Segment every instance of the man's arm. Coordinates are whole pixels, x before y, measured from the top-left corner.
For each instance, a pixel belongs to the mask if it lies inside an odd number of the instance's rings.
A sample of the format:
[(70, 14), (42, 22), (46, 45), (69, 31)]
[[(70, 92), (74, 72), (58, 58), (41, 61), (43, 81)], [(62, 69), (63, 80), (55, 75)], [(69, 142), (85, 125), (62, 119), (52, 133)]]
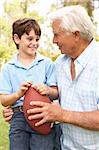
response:
[[(43, 118), (40, 122), (36, 123), (36, 126), (38, 126), (46, 122), (53, 121), (51, 122), (58, 121), (63, 123), (67, 123), (75, 125), (86, 129), (93, 130), (99, 130), (99, 111), (80, 112), (75, 111), (71, 111), (63, 109), (62, 109), (60, 105), (53, 103), (49, 104), (42, 102), (31, 102), (31, 105), (41, 106), (33, 109), (28, 110), (28, 114), (30, 115), (29, 118), (30, 120), (39, 118)], [(38, 113), (40, 114), (37, 114)]]
[[(99, 111), (94, 111), (86, 112), (82, 112), (70, 111), (66, 111), (64, 110), (63, 122), (65, 123), (69, 123), (77, 126), (91, 130), (99, 130)], [(66, 117), (67, 113), (69, 117), (66, 118)]]

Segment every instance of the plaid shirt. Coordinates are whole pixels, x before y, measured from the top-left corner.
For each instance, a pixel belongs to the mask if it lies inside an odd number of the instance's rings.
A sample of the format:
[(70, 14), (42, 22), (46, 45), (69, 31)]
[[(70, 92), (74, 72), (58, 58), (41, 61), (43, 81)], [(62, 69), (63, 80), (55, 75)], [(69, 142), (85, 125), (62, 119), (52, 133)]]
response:
[[(62, 107), (68, 110), (84, 112), (87, 111), (93, 111), (98, 110), (99, 96), (99, 46), (97, 42), (93, 40), (89, 45), (75, 61), (76, 76), (75, 80), (72, 81), (71, 77), (70, 68), (70, 64), (71, 60), (70, 57), (69, 57), (65, 55), (61, 55), (56, 61), (56, 70), (58, 86), (60, 99), (60, 103)], [(73, 125), (67, 124), (61, 124), (63, 134), (61, 139), (62, 145), (62, 150), (99, 150), (99, 131), (93, 131), (78, 127)]]

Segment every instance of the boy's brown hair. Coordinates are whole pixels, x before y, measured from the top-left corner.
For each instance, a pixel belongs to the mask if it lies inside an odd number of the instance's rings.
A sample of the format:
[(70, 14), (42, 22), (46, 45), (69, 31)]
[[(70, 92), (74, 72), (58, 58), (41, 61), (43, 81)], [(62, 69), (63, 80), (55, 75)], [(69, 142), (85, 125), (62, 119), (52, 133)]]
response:
[(14, 40), (14, 33), (15, 35), (16, 33), (21, 40), (21, 37), (25, 32), (28, 36), (30, 32), (32, 29), (33, 29), (36, 35), (38, 35), (40, 38), (41, 34), (41, 30), (39, 25), (36, 20), (29, 18), (22, 18), (24, 19), (19, 19), (15, 21), (12, 25), (12, 33), (13, 41), (14, 41), (16, 45), (17, 49), (19, 49), (19, 45), (17, 44), (16, 43)]

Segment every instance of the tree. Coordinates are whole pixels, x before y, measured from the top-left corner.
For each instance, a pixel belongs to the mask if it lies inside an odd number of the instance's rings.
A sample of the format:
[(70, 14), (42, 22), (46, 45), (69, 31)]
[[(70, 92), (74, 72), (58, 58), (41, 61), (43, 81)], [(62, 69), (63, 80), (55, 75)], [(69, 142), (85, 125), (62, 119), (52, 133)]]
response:
[(17, 0), (11, 1), (11, 0), (9, 1), (5, 1), (3, 7), (4, 5), (4, 13), (0, 18), (0, 66), (4, 63), (8, 61), (12, 56), (15, 52), (16, 50), (15, 45), (12, 40), (11, 29), (13, 21), (21, 17), (32, 17), (32, 19), (34, 15), (34, 20), (35, 18), (38, 22), (42, 22), (42, 17), (38, 15), (38, 12), (34, 11), (30, 12), (29, 9), (30, 5), (32, 5), (37, 1), (35, 0)]

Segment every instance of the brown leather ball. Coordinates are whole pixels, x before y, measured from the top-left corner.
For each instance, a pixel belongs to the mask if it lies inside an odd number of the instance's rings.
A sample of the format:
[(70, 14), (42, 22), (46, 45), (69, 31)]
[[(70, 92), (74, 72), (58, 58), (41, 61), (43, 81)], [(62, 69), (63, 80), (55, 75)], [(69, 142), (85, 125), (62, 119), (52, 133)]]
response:
[(32, 101), (40, 101), (50, 103), (51, 102), (49, 98), (47, 97), (49, 96), (44, 96), (39, 93), (32, 87), (30, 87), (26, 93), (24, 98), (23, 109), (24, 115), (27, 121), (31, 128), (35, 130), (36, 131), (41, 134), (45, 134), (45, 135), (50, 133), (51, 131), (51, 123), (47, 122), (49, 123), (44, 123), (44, 124), (39, 126), (35, 126), (35, 123), (41, 120), (42, 119), (38, 119), (30, 120), (28, 118), (27, 110), (33, 108), (37, 107), (35, 106), (31, 106), (30, 103)]

